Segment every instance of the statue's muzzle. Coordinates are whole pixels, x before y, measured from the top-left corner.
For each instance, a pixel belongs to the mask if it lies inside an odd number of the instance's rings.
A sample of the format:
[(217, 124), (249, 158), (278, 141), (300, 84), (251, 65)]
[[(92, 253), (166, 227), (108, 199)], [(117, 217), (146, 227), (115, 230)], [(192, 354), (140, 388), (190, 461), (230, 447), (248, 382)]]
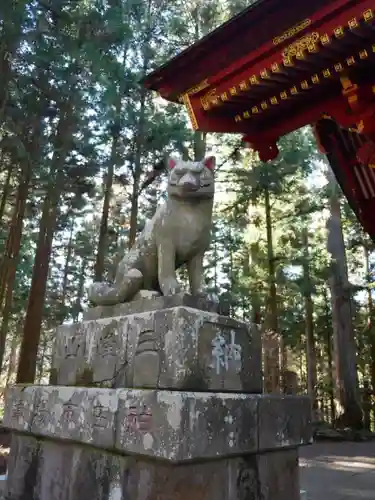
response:
[(200, 186), (199, 187), (199, 182), (197, 178), (191, 174), (187, 174), (183, 175), (179, 182), (179, 187), (188, 192), (193, 192), (198, 190)]

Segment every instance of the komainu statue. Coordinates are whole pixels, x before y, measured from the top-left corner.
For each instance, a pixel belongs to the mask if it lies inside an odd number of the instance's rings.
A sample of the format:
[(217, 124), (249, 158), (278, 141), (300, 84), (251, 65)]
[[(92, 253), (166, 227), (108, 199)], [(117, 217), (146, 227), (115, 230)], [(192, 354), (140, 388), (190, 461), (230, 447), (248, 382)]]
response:
[(215, 186), (214, 179), (215, 157), (209, 157), (200, 162), (194, 162), (169, 159), (168, 200), (158, 208), (152, 219), (148, 221), (131, 249), (119, 263), (113, 285), (105, 283), (93, 283), (89, 289), (89, 300), (96, 305), (111, 305), (131, 301), (140, 290), (158, 291), (165, 295), (172, 295), (180, 292), (180, 287), (176, 275), (176, 269), (185, 264), (187, 264), (191, 295), (203, 294), (203, 257), (210, 244), (214, 192)]

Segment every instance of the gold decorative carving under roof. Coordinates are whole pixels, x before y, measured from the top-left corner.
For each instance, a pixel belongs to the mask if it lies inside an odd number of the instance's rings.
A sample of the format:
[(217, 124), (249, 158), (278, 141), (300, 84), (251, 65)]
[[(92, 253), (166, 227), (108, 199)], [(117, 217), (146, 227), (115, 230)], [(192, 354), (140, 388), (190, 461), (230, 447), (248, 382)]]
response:
[[(217, 105), (218, 103), (218, 97), (216, 94), (216, 89), (212, 89), (200, 98), (201, 104), (204, 110), (208, 110), (211, 106), (212, 105)], [(231, 91), (230, 93), (233, 95)]]
[[(300, 93), (300, 90), (309, 90), (315, 86), (320, 84), (321, 78), (330, 78), (335, 75), (342, 75), (343, 70), (345, 69), (345, 65), (350, 66), (357, 63), (358, 61), (369, 57), (369, 51), (365, 49), (360, 49), (356, 54), (348, 57), (346, 59), (343, 63), (339, 62), (335, 63), (331, 68), (325, 68), (318, 73), (311, 75), (310, 79), (301, 81), (296, 85), (288, 89), (281, 91), (279, 95), (282, 101), (288, 99)], [(254, 106), (250, 109), (244, 111), (242, 115), (243, 117), (248, 119), (255, 115), (266, 112), (269, 108), (268, 103), (275, 105), (281, 104), (277, 96), (272, 96), (266, 101), (261, 102), (260, 106)], [(375, 53), (375, 43), (372, 46), (372, 52)], [(340, 80), (345, 83), (345, 77), (341, 76)], [(375, 94), (375, 84), (373, 87), (373, 91)], [(234, 121), (240, 121), (237, 114), (237, 119)]]
[(189, 116), (193, 130), (197, 130), (198, 128), (198, 123), (191, 103), (190, 98), (188, 94), (185, 94), (181, 97), (183, 97), (183, 102), (186, 108), (189, 115)]
[[(306, 58), (306, 52), (315, 53), (330, 45), (334, 38), (340, 39), (346, 35), (348, 29), (354, 29), (359, 25), (358, 20), (361, 19), (368, 23), (373, 23), (374, 15), (374, 9), (368, 9), (357, 16), (353, 17), (341, 26), (337, 26), (329, 33), (309, 32), (280, 51), (279, 56), (281, 60), (272, 62), (269, 67), (265, 67), (257, 74), (253, 74), (243, 78), (238, 84), (229, 86), (217, 93), (217, 89), (209, 89), (210, 85), (207, 79), (192, 87), (178, 99), (184, 103), (188, 111), (194, 129), (198, 128), (197, 120), (189, 97), (207, 88), (206, 93), (199, 99), (203, 110), (208, 111), (233, 99), (248, 91), (253, 87), (258, 85), (275, 74), (296, 64), (296, 59), (302, 59)], [(345, 60), (339, 61), (313, 75), (309, 78), (297, 83), (290, 88), (282, 90), (279, 94), (275, 95), (243, 112), (235, 117), (237, 122), (242, 120), (242, 118), (249, 119), (254, 115), (266, 113), (270, 107), (277, 106), (283, 101), (289, 99), (303, 91), (308, 91), (315, 86), (320, 84), (324, 79), (329, 79), (342, 73), (346, 68), (356, 64), (360, 60), (368, 59), (370, 51), (375, 52), (375, 44), (367, 48), (363, 48), (355, 54), (347, 56)], [(311, 19), (306, 19), (280, 36), (274, 39), (273, 43), (277, 45), (294, 36), (311, 24)]]
[(289, 61), (295, 58), (299, 59), (303, 59), (306, 51), (313, 52), (317, 52), (317, 46), (320, 36), (318, 32), (313, 32), (308, 34), (297, 40), (284, 49), (282, 53), (284, 61), (286, 60)]
[(198, 93), (202, 90), (203, 90), (209, 86), (208, 79), (203, 80), (203, 81), (187, 90), (185, 93), (179, 96), (179, 101), (182, 102), (184, 101), (184, 95), (193, 95)]
[(272, 40), (274, 45), (278, 45), (282, 43), (288, 39), (291, 38), (306, 28), (311, 25), (312, 22), (311, 19), (305, 19), (298, 24), (293, 27), (289, 29), (281, 35), (276, 37)]

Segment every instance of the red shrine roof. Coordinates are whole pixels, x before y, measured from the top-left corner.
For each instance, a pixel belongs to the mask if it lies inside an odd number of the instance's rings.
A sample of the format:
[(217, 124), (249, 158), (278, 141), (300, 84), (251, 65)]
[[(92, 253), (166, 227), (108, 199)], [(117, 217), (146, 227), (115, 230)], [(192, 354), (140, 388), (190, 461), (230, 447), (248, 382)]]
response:
[[(370, 139), (375, 140), (375, 0), (260, 0), (146, 77), (143, 83), (146, 87), (156, 91), (167, 100), (184, 103), (189, 113), (193, 128), (209, 132), (240, 133), (251, 146), (258, 151), (262, 160), (272, 160), (277, 154), (277, 142), (280, 137), (305, 125), (317, 123), (322, 119), (333, 118), (339, 128), (354, 131), (362, 145)], [(366, 171), (361, 182), (353, 175), (337, 175), (343, 158), (339, 161), (337, 148), (345, 149), (338, 138), (343, 136), (335, 133), (335, 141), (319, 140), (335, 149), (334, 169), (342, 187), (363, 225), (375, 237), (375, 202), (375, 194), (370, 196), (370, 211), (365, 210), (374, 221), (365, 223), (362, 208), (365, 193), (373, 192), (373, 174), (369, 185), (362, 185), (368, 176)], [(358, 154), (367, 169), (375, 165), (375, 156), (364, 156), (357, 145), (350, 162), (358, 162)], [(332, 126), (319, 127), (319, 137), (328, 130), (332, 133)], [(353, 170), (353, 164), (347, 170)]]

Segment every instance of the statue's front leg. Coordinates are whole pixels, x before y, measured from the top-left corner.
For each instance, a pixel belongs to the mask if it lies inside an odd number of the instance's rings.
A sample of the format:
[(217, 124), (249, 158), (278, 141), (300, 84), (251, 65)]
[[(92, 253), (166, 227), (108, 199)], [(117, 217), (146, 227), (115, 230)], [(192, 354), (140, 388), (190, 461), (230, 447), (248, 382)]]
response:
[(190, 289), (192, 295), (202, 295), (205, 293), (204, 290), (203, 264), (203, 258), (204, 254), (200, 253), (192, 258), (187, 264), (188, 270)]
[(143, 275), (138, 269), (131, 269), (122, 277), (122, 281), (116, 279), (115, 284), (114, 285), (110, 285), (104, 282), (98, 282), (94, 283), (89, 287), (88, 294), (89, 300), (96, 305), (114, 305), (131, 300), (141, 287), (143, 282)]
[(164, 239), (163, 243), (158, 245), (158, 276), (159, 286), (164, 296), (177, 294), (182, 290), (177, 280), (176, 272), (175, 267), (176, 255), (174, 246), (172, 242), (165, 240)]

